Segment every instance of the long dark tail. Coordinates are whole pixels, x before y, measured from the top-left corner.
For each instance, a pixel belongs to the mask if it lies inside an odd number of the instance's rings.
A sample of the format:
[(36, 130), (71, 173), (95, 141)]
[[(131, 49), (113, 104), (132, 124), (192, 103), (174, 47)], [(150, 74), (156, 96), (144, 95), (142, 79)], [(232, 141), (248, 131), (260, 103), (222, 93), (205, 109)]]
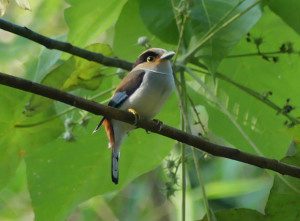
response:
[(116, 153), (112, 150), (111, 165), (111, 171), (112, 181), (116, 184), (118, 184), (119, 175), (119, 171), (118, 166), (119, 168), (119, 162), (120, 152)]

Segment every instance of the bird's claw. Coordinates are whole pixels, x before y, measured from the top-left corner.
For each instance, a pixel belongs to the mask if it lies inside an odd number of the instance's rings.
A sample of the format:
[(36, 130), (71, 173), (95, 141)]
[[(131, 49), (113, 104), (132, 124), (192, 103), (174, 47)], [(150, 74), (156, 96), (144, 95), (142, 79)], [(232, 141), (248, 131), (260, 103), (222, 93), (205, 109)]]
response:
[(158, 126), (157, 132), (160, 132), (162, 130), (163, 126), (163, 122), (157, 119), (153, 119), (153, 120), (156, 124), (157, 128)]
[(129, 112), (133, 114), (134, 116), (134, 124), (136, 127), (139, 119), (139, 115), (136, 110), (135, 110), (131, 108), (129, 108), (128, 111)]

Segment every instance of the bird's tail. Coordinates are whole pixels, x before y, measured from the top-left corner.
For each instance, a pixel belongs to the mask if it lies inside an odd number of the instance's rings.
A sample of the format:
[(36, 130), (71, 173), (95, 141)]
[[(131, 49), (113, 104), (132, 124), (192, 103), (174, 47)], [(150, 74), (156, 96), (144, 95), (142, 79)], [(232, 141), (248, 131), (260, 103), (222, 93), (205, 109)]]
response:
[(112, 181), (116, 184), (118, 184), (119, 172), (119, 164), (120, 152), (114, 152), (112, 149), (111, 165), (111, 171)]

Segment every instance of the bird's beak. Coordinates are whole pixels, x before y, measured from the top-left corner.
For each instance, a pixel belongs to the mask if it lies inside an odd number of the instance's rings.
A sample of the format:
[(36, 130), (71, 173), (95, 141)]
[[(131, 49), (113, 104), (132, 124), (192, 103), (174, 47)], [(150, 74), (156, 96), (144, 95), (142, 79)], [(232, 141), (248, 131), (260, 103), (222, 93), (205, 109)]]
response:
[(175, 54), (175, 52), (171, 51), (169, 51), (165, 53), (159, 58), (162, 60), (170, 60)]

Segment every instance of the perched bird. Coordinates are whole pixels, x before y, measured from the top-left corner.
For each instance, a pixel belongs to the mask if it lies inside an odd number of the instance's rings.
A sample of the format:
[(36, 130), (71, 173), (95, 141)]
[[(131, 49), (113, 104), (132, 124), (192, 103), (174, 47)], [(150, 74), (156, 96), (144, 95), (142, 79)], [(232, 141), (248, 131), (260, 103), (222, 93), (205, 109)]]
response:
[[(174, 55), (175, 53), (170, 51), (170, 52), (160, 48), (152, 48), (143, 52), (137, 59), (130, 73), (125, 77), (123, 79), (117, 88), (108, 105), (123, 110), (127, 110), (133, 113), (137, 119), (138, 115), (151, 119), (157, 115), (162, 108), (174, 88), (174, 81), (172, 67), (170, 60)], [(112, 181), (116, 184), (118, 183), (119, 171), (118, 167), (120, 155), (120, 149), (123, 142), (126, 137), (128, 132), (136, 128), (135, 126), (116, 120), (103, 117), (102, 119), (94, 131), (95, 133), (103, 123), (109, 140), (109, 146), (112, 150), (111, 163), (111, 171)]]

